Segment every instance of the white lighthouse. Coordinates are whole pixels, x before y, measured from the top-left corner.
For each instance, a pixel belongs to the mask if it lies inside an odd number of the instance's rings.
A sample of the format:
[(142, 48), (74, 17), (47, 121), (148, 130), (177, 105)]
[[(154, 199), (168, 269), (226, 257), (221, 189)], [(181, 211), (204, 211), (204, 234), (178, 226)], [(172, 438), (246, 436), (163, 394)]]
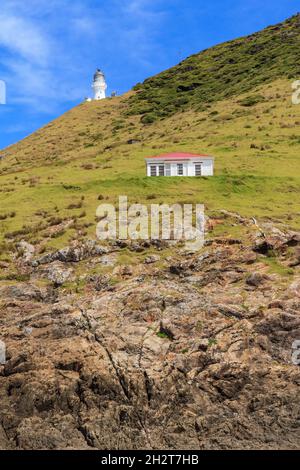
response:
[(107, 86), (103, 72), (101, 70), (97, 69), (96, 73), (95, 71), (92, 87), (94, 91), (94, 100), (98, 100), (105, 99), (106, 97), (106, 92)]

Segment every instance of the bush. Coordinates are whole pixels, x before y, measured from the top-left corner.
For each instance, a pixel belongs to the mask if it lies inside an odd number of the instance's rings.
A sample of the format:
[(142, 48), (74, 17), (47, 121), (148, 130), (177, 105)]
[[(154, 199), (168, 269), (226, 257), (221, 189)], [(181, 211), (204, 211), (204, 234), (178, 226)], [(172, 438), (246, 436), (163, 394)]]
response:
[(146, 115), (142, 116), (141, 121), (143, 124), (151, 124), (155, 122), (158, 118), (154, 113), (150, 113), (148, 114), (144, 114)]
[(239, 104), (246, 107), (250, 107), (265, 101), (265, 98), (261, 95), (251, 95), (253, 96), (249, 96), (240, 101), (239, 100)]

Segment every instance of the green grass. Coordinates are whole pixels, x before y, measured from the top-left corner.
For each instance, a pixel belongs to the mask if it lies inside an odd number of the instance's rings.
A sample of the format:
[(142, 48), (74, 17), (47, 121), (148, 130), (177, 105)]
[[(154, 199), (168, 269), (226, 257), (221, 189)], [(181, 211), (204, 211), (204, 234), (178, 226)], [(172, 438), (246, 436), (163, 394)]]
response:
[[(86, 216), (76, 220), (79, 226), (86, 224), (85, 231), (91, 236), (95, 236), (96, 224), (95, 218), (97, 206), (104, 201), (98, 201), (97, 195), (100, 191), (105, 193), (109, 198), (103, 202), (111, 202), (117, 205), (119, 195), (126, 194), (129, 198), (129, 203), (140, 202), (148, 205), (154, 203), (204, 203), (208, 212), (223, 209), (240, 213), (248, 217), (266, 218), (271, 217), (279, 219), (295, 228), (300, 228), (300, 198), (291, 201), (291, 184), (298, 188), (293, 191), (299, 193), (300, 178), (293, 178), (257, 176), (229, 176), (222, 175), (207, 179), (194, 179), (182, 178), (178, 180), (163, 178), (158, 179), (138, 178), (123, 178), (104, 180), (92, 180), (81, 185), (80, 194), (84, 194), (85, 198), (82, 209), (68, 209), (68, 205), (78, 199), (78, 193), (67, 191), (60, 185), (41, 184), (37, 187), (9, 194), (6, 198), (6, 208), (16, 209), (16, 216), (1, 222), (0, 231), (0, 237), (8, 239), (15, 233), (14, 238), (33, 240), (49, 232), (48, 221), (57, 212), (60, 218), (68, 220), (77, 217), (83, 209)], [(71, 227), (66, 230), (62, 230), (48, 241), (49, 247), (58, 247), (68, 243), (69, 237), (76, 234), (76, 229)], [(156, 199), (149, 201), (148, 196), (154, 193), (158, 194)], [(44, 210), (50, 215), (48, 219), (40, 215)], [(289, 219), (294, 211), (293, 221)], [(178, 184), (181, 188), (178, 195)]]
[(170, 339), (170, 338), (167, 333), (161, 332), (157, 332), (157, 334), (156, 334), (159, 338), (164, 339)]
[[(154, 77), (147, 79), (143, 84), (139, 84), (134, 88), (138, 93), (131, 98), (131, 107), (128, 113), (142, 115), (142, 122), (149, 123), (176, 113), (181, 109), (205, 109), (210, 104), (220, 100), (245, 93), (262, 84), (274, 81), (280, 77), (294, 77), (300, 74), (300, 67), (295, 58), (299, 56), (300, 32), (300, 16), (296, 15), (280, 25), (272, 26), (262, 31), (247, 37), (225, 43), (194, 55), (183, 61), (178, 65)], [(265, 97), (253, 94), (240, 102), (244, 105), (251, 106), (262, 101)]]
[(275, 256), (271, 256), (269, 257), (263, 257), (261, 260), (264, 264), (268, 266), (269, 270), (268, 268), (269, 273), (274, 274), (278, 274), (281, 276), (291, 276), (294, 274), (294, 270), (285, 266), (282, 265)]

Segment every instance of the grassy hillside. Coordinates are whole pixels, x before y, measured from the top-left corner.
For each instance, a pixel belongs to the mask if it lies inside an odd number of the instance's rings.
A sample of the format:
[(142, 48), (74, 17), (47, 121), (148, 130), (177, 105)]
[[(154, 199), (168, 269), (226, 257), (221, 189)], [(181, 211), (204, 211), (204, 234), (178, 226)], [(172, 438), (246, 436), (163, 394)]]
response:
[[(207, 104), (242, 94), (262, 85), (283, 77), (294, 79), (295, 76), (300, 76), (300, 64), (296, 59), (300, 52), (300, 15), (296, 15), (283, 23), (269, 27), (265, 30), (247, 37), (225, 43), (192, 56), (182, 62), (177, 66), (145, 81), (134, 88), (137, 92), (130, 100), (130, 114), (142, 114), (142, 122), (152, 122), (160, 118), (174, 114), (180, 109), (187, 109), (192, 108), (200, 111), (207, 108)], [(260, 95), (244, 99), (242, 103), (246, 106), (265, 99)]]
[[(293, 105), (291, 99), (293, 81), (300, 78), (299, 60), (300, 46), (299, 35), (300, 15), (252, 36), (224, 44), (189, 58), (176, 67), (148, 80), (124, 96), (99, 102), (81, 104), (23, 141), (0, 152), (0, 238), (2, 259), (7, 258), (7, 252), (13, 248), (18, 240), (25, 239), (39, 245), (42, 250), (65, 245), (73, 238), (95, 235), (95, 212), (100, 200), (116, 202), (119, 195), (126, 194), (132, 202), (190, 202), (205, 203), (208, 213), (224, 209), (263, 219), (271, 219), (300, 228), (300, 176), (299, 139), (300, 106)], [(216, 175), (212, 178), (145, 178), (144, 157), (174, 150), (209, 153), (216, 157)], [(234, 231), (235, 227), (224, 227), (224, 232)]]

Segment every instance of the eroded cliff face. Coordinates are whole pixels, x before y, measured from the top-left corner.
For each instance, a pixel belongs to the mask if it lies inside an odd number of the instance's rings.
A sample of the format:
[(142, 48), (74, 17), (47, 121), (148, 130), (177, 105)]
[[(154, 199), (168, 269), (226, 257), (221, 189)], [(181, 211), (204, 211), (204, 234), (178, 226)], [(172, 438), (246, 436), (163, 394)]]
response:
[[(281, 231), (268, 227), (263, 236), (254, 234), (245, 241), (223, 238), (210, 240), (200, 254), (186, 254), (178, 247), (172, 246), (172, 255), (160, 260), (160, 245), (150, 246), (136, 243), (126, 248), (118, 245), (103, 248), (91, 242), (86, 245), (71, 247), (47, 256), (35, 257), (28, 246), (23, 246), (23, 257), (15, 261), (19, 270), (31, 278), (26, 282), (6, 282), (1, 288), (0, 322), (2, 339), (7, 345), (7, 363), (0, 368), (0, 449), (199, 449), (299, 449), (300, 370), (291, 360), (293, 342), (300, 338), (300, 234)], [(143, 263), (114, 265), (117, 255), (122, 250), (150, 252)], [(80, 264), (84, 288), (79, 294), (65, 287), (66, 280), (71, 279)], [(99, 261), (113, 266), (113, 274), (120, 282), (112, 282), (112, 274), (90, 275), (91, 268)], [(272, 251), (272, 261), (280, 264), (282, 271), (271, 272), (266, 261)]]

